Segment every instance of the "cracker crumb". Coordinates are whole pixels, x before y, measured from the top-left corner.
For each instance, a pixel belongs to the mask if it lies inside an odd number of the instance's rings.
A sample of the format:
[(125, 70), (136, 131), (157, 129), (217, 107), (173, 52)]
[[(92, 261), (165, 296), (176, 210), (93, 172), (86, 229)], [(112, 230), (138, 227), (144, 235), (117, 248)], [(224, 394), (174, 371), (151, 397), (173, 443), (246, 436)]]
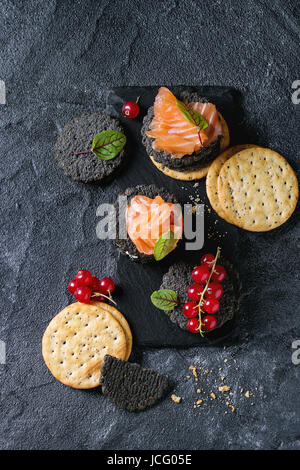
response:
[(209, 372), (208, 368), (207, 370), (206, 368), (204, 371), (205, 374), (208, 374)]
[(248, 391), (245, 392), (245, 397), (248, 398), (250, 398), (250, 392)]
[(201, 393), (201, 389), (197, 389), (197, 393), (200, 394)]
[(226, 392), (230, 390), (230, 387), (226, 385), (222, 386), (220, 386), (219, 389), (220, 392)]
[(197, 371), (195, 366), (191, 365), (190, 367), (189, 365), (189, 370), (191, 370), (195, 378), (195, 381), (198, 381), (198, 376)]
[(216, 395), (212, 392), (213, 393), (210, 393), (211, 398), (216, 399)]
[(223, 377), (222, 375), (221, 380), (224, 381), (225, 379), (224, 375)]
[(172, 401), (177, 404), (181, 403), (182, 399), (182, 397), (177, 396), (174, 394), (172, 394), (171, 397)]
[(201, 399), (200, 399), (196, 402), (196, 406), (197, 404), (198, 406), (202, 404), (203, 400)]

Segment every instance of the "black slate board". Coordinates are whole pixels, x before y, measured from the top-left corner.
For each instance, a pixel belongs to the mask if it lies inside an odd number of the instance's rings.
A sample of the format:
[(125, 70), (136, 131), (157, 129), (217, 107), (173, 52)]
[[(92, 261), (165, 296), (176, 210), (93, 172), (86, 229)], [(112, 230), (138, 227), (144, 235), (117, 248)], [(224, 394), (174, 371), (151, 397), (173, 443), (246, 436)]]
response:
[[(195, 261), (200, 259), (204, 251), (216, 250), (218, 243), (222, 248), (223, 254), (238, 268), (238, 260), (234, 258), (234, 247), (238, 242), (238, 229), (222, 221), (213, 211), (207, 212), (210, 205), (206, 196), (205, 179), (200, 180), (198, 188), (193, 187), (194, 182), (177, 181), (166, 176), (156, 169), (150, 160), (141, 141), (141, 132), (142, 120), (149, 106), (153, 103), (159, 87), (122, 87), (106, 91), (106, 101), (105, 112), (121, 119), (127, 131), (129, 138), (129, 164), (119, 176), (116, 182), (121, 192), (128, 187), (143, 183), (166, 187), (176, 195), (181, 203), (191, 202), (188, 196), (200, 197), (201, 203), (205, 203), (205, 242), (204, 249), (200, 252), (186, 252), (183, 245), (161, 262), (145, 266), (131, 261), (124, 256), (120, 256), (117, 266), (117, 275), (122, 288), (118, 302), (118, 306), (127, 317), (134, 333), (134, 344), (143, 347), (187, 347), (195, 345), (219, 342), (235, 333), (239, 321), (233, 320), (209, 335), (204, 339), (197, 335), (182, 331), (170, 321), (164, 313), (153, 306), (150, 300), (150, 296), (153, 291), (159, 288), (163, 275), (171, 264), (179, 260)], [(173, 92), (178, 93), (185, 90), (194, 91), (215, 103), (229, 125), (232, 143), (243, 143), (247, 137), (241, 131), (241, 123), (243, 115), (240, 94), (234, 90), (226, 87), (194, 87), (178, 86), (171, 88)], [(122, 104), (126, 101), (135, 101), (138, 96), (141, 112), (137, 119), (132, 120), (122, 117), (121, 110)]]

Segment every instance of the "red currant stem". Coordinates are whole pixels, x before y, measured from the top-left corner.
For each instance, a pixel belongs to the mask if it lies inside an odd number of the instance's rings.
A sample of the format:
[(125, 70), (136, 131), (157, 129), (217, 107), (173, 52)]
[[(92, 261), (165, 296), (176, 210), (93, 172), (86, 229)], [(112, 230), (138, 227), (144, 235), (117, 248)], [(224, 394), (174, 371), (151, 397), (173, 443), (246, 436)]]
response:
[(140, 98), (140, 96), (138, 96), (136, 100), (136, 103), (137, 105)]
[(105, 298), (109, 300), (116, 305), (118, 304), (112, 299), (111, 295), (109, 296), (107, 296), (103, 294), (94, 292), (92, 296), (93, 297), (95, 297), (100, 296)]
[(201, 294), (198, 306), (199, 310), (199, 332), (203, 338), (203, 333), (201, 325), (202, 321), (201, 314), (204, 313), (201, 308), (202, 303), (204, 299), (204, 295), (206, 292), (212, 276), (213, 275), (217, 260), (220, 254), (221, 250), (220, 246), (219, 248), (218, 246), (217, 251), (215, 258), (213, 262), (213, 266), (210, 273), (209, 277), (203, 290)]
[(92, 151), (92, 149), (87, 149), (89, 150), (85, 150), (78, 152), (73, 152), (72, 151), (71, 156), (83, 154), (87, 153), (91, 153)]

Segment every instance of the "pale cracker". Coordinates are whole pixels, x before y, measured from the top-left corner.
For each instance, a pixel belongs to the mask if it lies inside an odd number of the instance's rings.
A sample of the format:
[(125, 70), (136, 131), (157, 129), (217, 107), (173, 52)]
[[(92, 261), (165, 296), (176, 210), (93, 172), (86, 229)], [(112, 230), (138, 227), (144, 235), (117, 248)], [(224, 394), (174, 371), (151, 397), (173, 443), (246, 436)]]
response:
[(150, 155), (151, 160), (158, 170), (159, 170), (167, 176), (178, 180), (187, 181), (199, 180), (207, 175), (210, 164), (207, 165), (201, 168), (189, 171), (180, 171), (171, 169), (164, 165), (155, 161), (153, 157)]
[(238, 152), (223, 165), (218, 178), (218, 191), (220, 203), (225, 214), (235, 225), (250, 231), (268, 231), (281, 225), (290, 217), (295, 209), (298, 198), (298, 182), (295, 173), (284, 157), (272, 150), (263, 148), (254, 148)]
[(133, 341), (132, 334), (130, 327), (126, 319), (122, 313), (114, 307), (109, 304), (107, 304), (103, 302), (96, 301), (92, 301), (90, 305), (99, 306), (103, 308), (111, 314), (120, 324), (124, 331), (126, 340), (127, 349), (125, 357), (125, 360), (128, 360), (130, 356), (132, 349), (132, 345)]
[(42, 353), (47, 366), (56, 379), (73, 388), (86, 389), (97, 387), (100, 383), (100, 369), (106, 353), (121, 359), (125, 359), (127, 348), (125, 334), (120, 324), (108, 311), (101, 307), (88, 304), (74, 303), (65, 308), (51, 320), (44, 334), (42, 342)]
[[(201, 168), (187, 171), (182, 171), (174, 170), (160, 163), (156, 162), (150, 154), (150, 159), (157, 168), (159, 170), (167, 176), (176, 179), (184, 181), (191, 181), (198, 180), (206, 176), (210, 167), (211, 163), (210, 163), (205, 166)], [(223, 130), (223, 135), (221, 139), (220, 148), (221, 152), (225, 150), (228, 146), (230, 142), (230, 138), (228, 126), (220, 112), (219, 115)]]
[[(211, 164), (209, 168), (206, 180), (206, 189), (208, 198), (212, 207), (217, 213), (220, 217), (226, 220), (225, 212), (223, 211), (219, 201), (217, 183), (218, 177), (221, 169), (224, 163), (236, 153), (242, 150), (250, 148), (255, 147), (254, 145), (250, 144), (243, 144), (239, 145), (236, 145), (227, 149), (218, 156)], [(229, 222), (231, 220), (227, 220)]]

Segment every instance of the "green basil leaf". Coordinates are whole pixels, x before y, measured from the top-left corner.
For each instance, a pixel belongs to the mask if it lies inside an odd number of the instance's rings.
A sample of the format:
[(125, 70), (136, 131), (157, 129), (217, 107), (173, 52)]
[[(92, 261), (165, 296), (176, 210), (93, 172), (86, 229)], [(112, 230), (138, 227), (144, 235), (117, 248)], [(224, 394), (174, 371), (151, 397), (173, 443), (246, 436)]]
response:
[(156, 261), (160, 261), (162, 259), (172, 251), (177, 242), (174, 232), (171, 230), (167, 232), (163, 234), (162, 234), (156, 242), (154, 248), (154, 257)]
[(155, 306), (156, 307), (162, 310), (167, 311), (173, 310), (179, 303), (177, 299), (177, 295), (175, 291), (167, 289), (160, 289), (162, 290), (154, 291), (151, 296), (151, 298), (150, 296), (152, 302)]
[(120, 152), (123, 148), (126, 142), (126, 136), (122, 133), (118, 131), (112, 130), (108, 130), (99, 133), (94, 137), (92, 147), (92, 152), (99, 158), (103, 160), (109, 160), (115, 158)]
[(197, 127), (199, 133), (202, 130), (206, 129), (208, 127), (208, 123), (207, 122), (204, 118), (199, 112), (188, 107), (186, 104), (179, 100), (176, 100), (176, 104), (184, 118), (196, 127)]

